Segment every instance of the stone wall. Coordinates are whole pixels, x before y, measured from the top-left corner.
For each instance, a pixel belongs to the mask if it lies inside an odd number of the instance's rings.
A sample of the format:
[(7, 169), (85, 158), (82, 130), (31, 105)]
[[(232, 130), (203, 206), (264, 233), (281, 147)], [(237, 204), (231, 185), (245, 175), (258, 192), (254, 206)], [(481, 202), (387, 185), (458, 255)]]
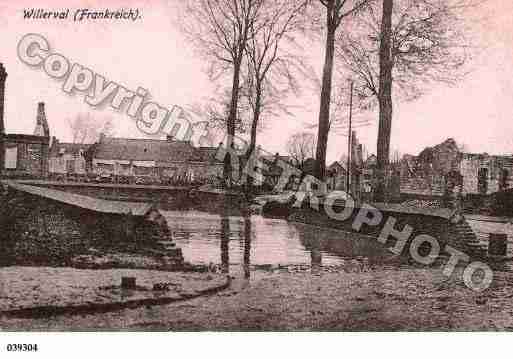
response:
[(0, 211), (0, 248), (2, 252), (0, 259), (0, 265), (72, 265), (74, 256), (89, 254), (92, 250), (96, 253), (149, 253), (160, 249), (159, 241), (171, 241), (168, 226), (161, 226), (158, 220), (150, 220), (144, 217), (125, 214), (111, 214), (99, 213), (54, 201), (44, 198), (15, 190), (10, 187), (2, 196), (2, 205)]
[[(445, 245), (449, 245), (475, 258), (481, 258), (486, 256), (486, 251), (479, 247), (479, 241), (468, 225), (463, 217), (459, 218), (454, 217), (449, 210), (415, 210), (411, 211), (407, 209), (401, 210), (395, 205), (391, 206), (388, 210), (385, 205), (381, 205), (380, 211), (383, 215), (383, 220), (376, 226), (363, 225), (360, 231), (356, 232), (353, 230), (352, 225), (360, 208), (355, 208), (351, 217), (344, 221), (340, 221), (330, 218), (324, 211), (322, 207), (319, 211), (311, 209), (306, 205), (299, 209), (290, 208), (288, 220), (319, 226), (325, 226), (352, 233), (356, 233), (373, 237), (377, 239), (388, 218), (392, 217), (396, 219), (395, 229), (402, 230), (406, 224), (413, 228), (413, 232), (409, 239), (410, 242), (415, 236), (422, 234), (427, 234), (437, 239), (443, 254)], [(393, 247), (396, 240), (390, 239), (387, 243), (387, 247)], [(409, 245), (408, 242), (403, 251), (402, 255), (408, 255), (407, 249)], [(338, 208), (334, 207), (335, 212), (341, 212), (343, 208)], [(444, 214), (436, 214), (438, 212)]]
[(31, 142), (21, 138), (17, 140), (16, 136), (10, 135), (8, 139), (5, 140), (4, 145), (6, 153), (10, 151), (15, 158), (10, 158), (6, 156), (5, 168), (3, 172), (5, 176), (14, 177), (21, 177), (26, 176), (38, 178), (45, 177), (48, 173), (48, 143), (42, 140)]
[[(137, 202), (147, 202), (163, 204), (174, 204), (188, 201), (188, 194), (191, 187), (172, 187), (156, 186), (112, 184), (76, 183), (43, 182), (33, 182), (40, 187), (50, 188), (72, 193), (109, 200), (113, 200)], [(27, 181), (28, 185), (32, 181)]]
[(223, 163), (216, 163), (212, 164), (206, 163), (202, 163), (196, 162), (198, 163), (190, 163), (188, 166), (189, 171), (193, 174), (195, 180), (202, 180), (212, 178), (222, 178), (223, 170)]
[(414, 195), (422, 197), (442, 197), (444, 193), (444, 182), (443, 178), (439, 177), (430, 177), (429, 178), (417, 177), (401, 177), (400, 188), (401, 194)]
[[(513, 157), (505, 156), (490, 156), (486, 154), (464, 154), (459, 169), (463, 177), (463, 193), (468, 194), (489, 194), (513, 187)], [(479, 178), (479, 169), (486, 169), (486, 183), (485, 191), (480, 191)], [(504, 181), (502, 178), (504, 171), (506, 171), (508, 175)]]

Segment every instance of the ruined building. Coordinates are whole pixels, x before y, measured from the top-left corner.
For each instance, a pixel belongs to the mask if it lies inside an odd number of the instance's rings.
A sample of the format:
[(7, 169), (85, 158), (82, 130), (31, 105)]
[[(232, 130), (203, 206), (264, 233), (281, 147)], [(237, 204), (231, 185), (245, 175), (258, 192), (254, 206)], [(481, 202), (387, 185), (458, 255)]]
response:
[(3, 177), (30, 177), (37, 178), (46, 177), (48, 173), (48, 158), (50, 138), (49, 127), (46, 117), (44, 103), (42, 102), (38, 103), (36, 121), (36, 126), (33, 134), (5, 134), (4, 110), (5, 102), (5, 89), (7, 74), (2, 64), (0, 62), (0, 175)]
[(513, 156), (499, 156), (495, 155), (466, 153), (460, 151), (454, 139), (450, 138), (438, 145), (424, 149), (418, 156), (405, 155), (401, 163), (401, 179), (400, 186), (402, 195), (434, 197), (443, 196), (449, 186), (461, 186), (461, 195), (488, 195), (508, 189), (513, 187)]

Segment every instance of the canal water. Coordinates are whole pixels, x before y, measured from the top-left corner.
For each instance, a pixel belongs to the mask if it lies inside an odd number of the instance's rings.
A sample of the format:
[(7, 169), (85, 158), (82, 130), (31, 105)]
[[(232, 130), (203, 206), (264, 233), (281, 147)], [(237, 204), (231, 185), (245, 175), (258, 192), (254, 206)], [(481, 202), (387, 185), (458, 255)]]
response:
[(375, 239), (336, 230), (291, 222), (280, 219), (265, 218), (260, 215), (243, 215), (239, 213), (222, 214), (190, 209), (188, 210), (174, 210), (162, 211), (168, 222), (177, 245), (182, 249), (185, 261), (195, 264), (214, 264), (235, 271), (245, 269), (295, 265), (318, 266), (344, 266), (354, 264), (355, 261), (361, 264), (369, 265), (382, 263), (391, 257), (390, 252)]

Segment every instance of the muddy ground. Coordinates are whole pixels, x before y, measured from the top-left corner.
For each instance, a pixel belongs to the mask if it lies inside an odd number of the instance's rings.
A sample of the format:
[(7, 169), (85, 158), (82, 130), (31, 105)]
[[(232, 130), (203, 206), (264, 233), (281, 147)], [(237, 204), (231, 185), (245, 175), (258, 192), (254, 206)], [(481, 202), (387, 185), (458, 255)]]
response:
[(340, 272), (310, 271), (291, 273), (285, 271), (265, 272), (253, 272), (250, 280), (235, 280), (231, 288), (214, 295), (168, 305), (128, 309), (108, 313), (85, 315), (65, 315), (41, 319), (0, 319), (0, 327), (4, 330), (139, 330), (143, 331), (154, 330), (188, 331), (193, 330), (317, 330), (370, 331), (427, 330), (432, 331), (513, 330), (513, 273), (496, 273), (491, 287), (482, 292), (475, 292), (467, 288), (460, 280), (461, 271), (448, 279), (437, 269), (399, 268), (356, 272)]

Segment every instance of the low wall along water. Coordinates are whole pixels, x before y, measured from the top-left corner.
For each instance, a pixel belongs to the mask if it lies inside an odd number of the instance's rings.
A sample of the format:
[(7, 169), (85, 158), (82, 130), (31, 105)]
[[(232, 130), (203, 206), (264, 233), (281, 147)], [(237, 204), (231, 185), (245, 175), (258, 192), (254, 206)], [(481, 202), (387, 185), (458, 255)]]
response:
[[(46, 188), (31, 186), (6, 180), (2, 197), (3, 206), (0, 211), (0, 225), (3, 230), (0, 236), (0, 245), (3, 253), (0, 259), (1, 265), (72, 265), (74, 257), (88, 254), (92, 251), (96, 253), (155, 253), (163, 249), (159, 243), (163, 241), (172, 241), (166, 222), (155, 207), (150, 204), (108, 201)], [(166, 254), (175, 256), (178, 263), (183, 259), (178, 251)]]
[[(409, 241), (421, 234), (427, 234), (437, 239), (442, 251), (446, 244), (467, 254), (473, 258), (486, 258), (486, 250), (479, 241), (476, 235), (463, 216), (457, 216), (455, 212), (448, 209), (429, 209), (425, 208), (412, 209), (393, 204), (372, 204), (381, 213), (383, 218), (378, 225), (374, 226), (363, 224), (358, 234), (369, 236), (377, 239), (388, 219), (392, 216), (396, 221), (394, 228), (399, 232), (407, 225), (413, 228)], [(263, 215), (285, 218), (288, 220), (312, 225), (328, 227), (352, 233), (356, 232), (353, 228), (353, 223), (361, 208), (356, 207), (349, 218), (342, 221), (331, 218), (326, 212), (322, 203), (318, 206), (319, 210), (304, 201), (300, 207), (293, 207), (294, 202), (284, 203), (272, 202), (266, 204), (263, 209)], [(344, 210), (344, 205), (334, 204), (333, 211), (339, 213)], [(395, 244), (393, 239), (388, 239), (387, 246), (391, 247)], [(406, 243), (402, 254), (406, 254), (410, 243)]]

